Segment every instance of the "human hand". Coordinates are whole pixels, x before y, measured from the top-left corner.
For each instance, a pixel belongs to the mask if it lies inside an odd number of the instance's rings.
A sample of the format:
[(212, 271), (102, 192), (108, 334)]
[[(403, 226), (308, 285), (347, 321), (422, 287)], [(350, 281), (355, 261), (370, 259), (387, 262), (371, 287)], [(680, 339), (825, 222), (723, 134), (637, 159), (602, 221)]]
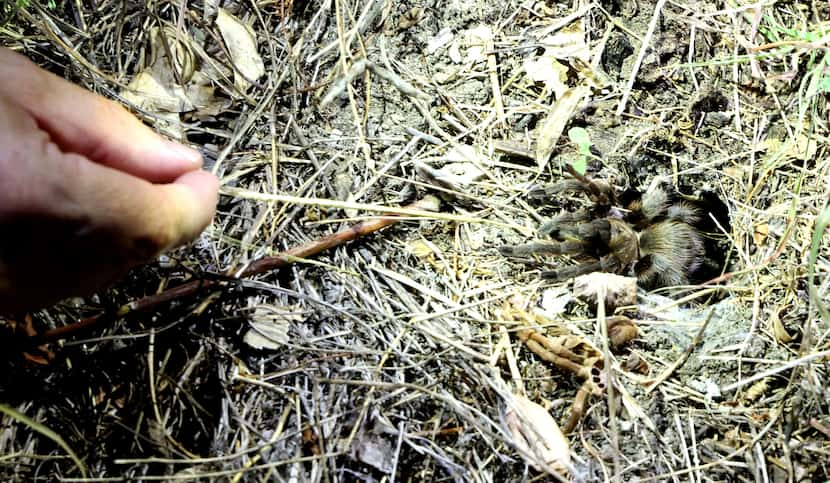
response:
[(88, 294), (111, 283), (133, 266), (150, 260), (161, 252), (196, 238), (211, 220), (217, 200), (218, 182), (214, 175), (201, 170), (202, 158), (198, 152), (163, 139), (118, 105), (44, 71), (24, 57), (0, 47), (0, 313), (39, 308), (71, 295)]

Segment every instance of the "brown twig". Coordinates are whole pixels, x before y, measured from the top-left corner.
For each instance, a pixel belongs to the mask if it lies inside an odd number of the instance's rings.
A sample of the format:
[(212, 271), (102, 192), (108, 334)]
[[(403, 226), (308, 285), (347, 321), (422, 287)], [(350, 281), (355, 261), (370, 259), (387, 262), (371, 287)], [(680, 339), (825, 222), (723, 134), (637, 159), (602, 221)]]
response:
[[(332, 248), (380, 230), (401, 220), (399, 215), (390, 215), (360, 222), (333, 234), (291, 249), (278, 255), (261, 258), (253, 262), (236, 277), (245, 278), (282, 268), (291, 264), (298, 260), (310, 257)], [(147, 310), (167, 302), (191, 295), (203, 289), (220, 286), (222, 280), (200, 279), (191, 281), (156, 294), (149, 295), (120, 307), (114, 314), (114, 318), (119, 318), (133, 312)], [(100, 313), (82, 320), (46, 331), (39, 337), (39, 341), (53, 341), (92, 328), (101, 322), (106, 313)], [(428, 211), (438, 211), (439, 203), (438, 199), (431, 195), (407, 206), (408, 209)]]

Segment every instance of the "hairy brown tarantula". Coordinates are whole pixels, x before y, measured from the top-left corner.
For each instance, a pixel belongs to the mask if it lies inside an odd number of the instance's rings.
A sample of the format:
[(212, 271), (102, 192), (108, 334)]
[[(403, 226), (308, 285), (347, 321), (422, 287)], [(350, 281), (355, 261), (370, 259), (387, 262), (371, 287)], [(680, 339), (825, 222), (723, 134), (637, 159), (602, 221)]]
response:
[(695, 199), (687, 198), (664, 186), (656, 186), (644, 193), (629, 189), (618, 195), (610, 184), (593, 180), (567, 168), (572, 177), (553, 184), (531, 188), (528, 194), (531, 199), (544, 200), (565, 192), (584, 192), (594, 202), (592, 207), (559, 214), (541, 225), (539, 234), (550, 238), (520, 245), (499, 247), (499, 251), (507, 257), (527, 257), (534, 254), (571, 255), (582, 260), (580, 264), (542, 272), (543, 277), (560, 281), (596, 271), (636, 275), (641, 286), (648, 289), (692, 283), (700, 283), (715, 277), (722, 271), (727, 251), (719, 242), (723, 239), (722, 230), (730, 231), (727, 206), (713, 193), (704, 191)]

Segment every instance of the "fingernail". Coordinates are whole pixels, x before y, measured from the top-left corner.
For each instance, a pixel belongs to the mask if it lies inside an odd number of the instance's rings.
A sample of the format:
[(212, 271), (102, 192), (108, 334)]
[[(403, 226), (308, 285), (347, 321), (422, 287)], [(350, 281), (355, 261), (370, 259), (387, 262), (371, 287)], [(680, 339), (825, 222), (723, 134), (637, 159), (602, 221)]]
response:
[(175, 155), (175, 157), (185, 161), (195, 169), (201, 167), (203, 163), (202, 155), (196, 150), (173, 141), (166, 140), (167, 147), (170, 152)]

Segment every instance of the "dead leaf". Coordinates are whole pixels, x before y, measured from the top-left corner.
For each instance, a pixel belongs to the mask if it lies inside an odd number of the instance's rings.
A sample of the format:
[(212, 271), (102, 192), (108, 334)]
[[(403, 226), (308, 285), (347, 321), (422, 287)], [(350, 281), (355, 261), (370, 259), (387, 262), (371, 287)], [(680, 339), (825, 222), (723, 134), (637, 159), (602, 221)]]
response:
[(465, 188), (474, 182), (481, 180), (486, 174), (475, 164), (471, 162), (458, 162), (454, 163), (448, 163), (438, 170), (453, 178), (458, 186)]
[[(150, 56), (149, 65), (136, 74), (127, 86), (120, 94), (124, 100), (144, 111), (154, 114), (157, 120), (156, 128), (174, 139), (183, 139), (183, 127), (179, 117), (179, 113), (207, 110), (218, 111), (218, 106), (224, 103), (216, 99), (210, 78), (203, 72), (196, 70), (195, 62), (190, 38), (184, 32), (178, 32), (171, 27), (153, 28), (150, 34)], [(175, 57), (171, 60), (167, 54), (168, 48)]]
[[(192, 52), (189, 47), (189, 40), (185, 34), (168, 27), (161, 28), (155, 27), (150, 32), (149, 58), (148, 65), (135, 75), (126, 88), (121, 93), (122, 98), (143, 110), (154, 113), (165, 112), (179, 113), (192, 110), (194, 106), (185, 93), (178, 79), (186, 83), (191, 80), (194, 70), (194, 61)], [(172, 60), (168, 55), (168, 50), (173, 56)]]
[(543, 82), (547, 92), (553, 92), (556, 99), (560, 99), (568, 89), (567, 81), (568, 77), (568, 67), (562, 64), (554, 57), (543, 54), (537, 58), (525, 60), (523, 66), (528, 78), (535, 82)]
[(537, 138), (535, 154), (537, 164), (540, 169), (544, 168), (565, 128), (577, 108), (588, 95), (591, 90), (585, 85), (580, 85), (564, 92), (561, 98), (553, 102), (539, 130)]
[(586, 62), (590, 62), (590, 53), (584, 30), (583, 21), (572, 23), (556, 32), (541, 39), (540, 43), (545, 49), (543, 56), (564, 60), (576, 58)]
[(261, 304), (254, 307), (254, 311), (250, 316), (249, 324), (251, 328), (244, 334), (243, 341), (254, 349), (263, 350), (276, 350), (289, 342), (289, 330), (292, 324), (303, 320), (303, 316), (297, 307), (284, 307), (266, 304)]
[(505, 414), (505, 421), (516, 445), (527, 462), (537, 470), (566, 476), (571, 466), (570, 449), (567, 441), (558, 425), (546, 409), (522, 395), (514, 394), (508, 402), (508, 407)]
[(460, 41), (455, 40), (450, 43), (447, 54), (451, 61), (456, 64), (460, 64), (463, 60), (460, 48)]
[(753, 239), (757, 246), (763, 246), (766, 239), (769, 234), (769, 224), (765, 222), (755, 224), (754, 228)]
[(415, 256), (419, 258), (424, 258), (430, 256), (434, 254), (431, 244), (424, 240), (416, 240), (406, 245), (406, 251)]
[(775, 336), (778, 341), (785, 344), (789, 343), (793, 341), (793, 337), (789, 334), (780, 318), (779, 313), (775, 311), (771, 313), (770, 322), (771, 327), (772, 325), (773, 332)]
[(477, 27), (464, 31), (452, 41), (448, 53), (452, 61), (456, 63), (464, 63), (468, 65), (473, 65), (485, 61), (487, 56), (485, 47), (488, 41), (492, 41), (493, 37), (492, 29), (486, 25), (480, 25)]
[(543, 291), (540, 305), (546, 317), (554, 318), (562, 315), (566, 310), (567, 304), (573, 300), (573, 297), (570, 291), (565, 286), (559, 285), (547, 289)]
[(227, 47), (233, 64), (238, 71), (234, 73), (234, 84), (240, 92), (246, 92), (250, 85), (250, 81), (257, 81), (265, 72), (264, 63), (258, 52), (256, 39), (253, 30), (247, 25), (224, 9), (219, 7), (217, 15), (216, 24)]
[(452, 191), (459, 192), (463, 192), (473, 183), (481, 179), (485, 174), (473, 163), (468, 162), (460, 163), (449, 163), (438, 169), (433, 168), (421, 161), (415, 160), (413, 166), (420, 177), (430, 184)]
[(399, 18), (398, 25), (398, 30), (405, 30), (420, 23), (424, 15), (425, 11), (423, 7), (413, 7), (406, 12)]
[[(30, 350), (23, 352), (23, 356), (26, 361), (33, 364), (42, 365), (47, 365), (55, 358), (55, 354), (49, 349), (49, 346), (44, 344), (33, 348)], [(20, 336), (25, 336), (33, 340), (38, 334), (34, 326), (34, 320), (31, 314), (26, 313), (21, 323), (11, 318), (6, 321), (13, 331)]]
[(573, 292), (575, 297), (589, 304), (593, 305), (597, 303), (597, 295), (601, 287), (605, 287), (605, 304), (606, 310), (612, 311), (617, 307), (637, 304), (637, 279), (634, 277), (629, 277), (603, 272), (594, 272), (585, 275), (579, 276), (574, 279), (574, 285)]
[(454, 144), (441, 158), (446, 162), (473, 162), (485, 166), (489, 166), (493, 165), (493, 161), (483, 153), (481, 152), (480, 148), (466, 144)]
[(164, 85), (179, 85), (188, 83), (196, 69), (196, 59), (193, 49), (193, 40), (187, 33), (170, 26), (153, 27), (150, 32), (150, 57), (145, 70), (151, 72), (155, 78)]
[(585, 40), (586, 36), (582, 22), (575, 22), (553, 34), (547, 36), (541, 39), (540, 43), (544, 48), (544, 52), (538, 57), (524, 60), (524, 68), (529, 78), (535, 82), (544, 82), (547, 90), (555, 94), (556, 99), (561, 99), (569, 88), (567, 83), (569, 67), (565, 63), (569, 64), (574, 67), (581, 77), (589, 81), (594, 87), (598, 87), (601, 83), (597, 81), (598, 76), (590, 66), (590, 53), (588, 45)]
[(141, 109), (150, 112), (166, 111), (169, 112), (183, 112), (189, 110), (192, 106), (184, 99), (174, 94), (157, 79), (153, 75), (149, 70), (145, 70), (136, 75), (128, 85), (126, 90), (121, 93), (122, 98)]
[(445, 47), (454, 39), (454, 35), (453, 31), (449, 27), (445, 27), (437, 33), (434, 37), (430, 39), (427, 45), (426, 50), (427, 54), (431, 55), (435, 53), (441, 49)]
[(369, 433), (361, 432), (352, 446), (352, 457), (356, 460), (371, 466), (382, 472), (387, 474), (391, 473), (393, 469), (394, 453), (394, 448), (388, 440), (382, 437)]
[(649, 368), (648, 363), (638, 354), (632, 351), (625, 360), (623, 366), (626, 371), (638, 373), (643, 375), (648, 374)]
[(584, 79), (588, 85), (595, 89), (603, 89), (613, 83), (608, 76), (600, 70), (596, 69), (588, 62), (578, 58), (572, 58), (569, 63), (572, 69), (578, 74), (579, 78)]

